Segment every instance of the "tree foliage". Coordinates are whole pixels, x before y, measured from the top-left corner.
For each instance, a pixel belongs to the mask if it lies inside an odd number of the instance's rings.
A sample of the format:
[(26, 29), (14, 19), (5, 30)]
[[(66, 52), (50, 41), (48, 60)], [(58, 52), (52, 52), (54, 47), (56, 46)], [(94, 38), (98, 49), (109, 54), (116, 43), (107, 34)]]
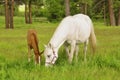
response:
[[(110, 15), (108, 7), (109, 6), (108, 4), (108, 0), (69, 0), (70, 2), (70, 15), (72, 15), (80, 13), (86, 14), (90, 16), (92, 18), (97, 20), (100, 19), (104, 19), (105, 24), (110, 25), (110, 20), (109, 15)], [(47, 17), (49, 21), (58, 21), (62, 19), (64, 16), (65, 18), (65, 0), (19, 0), (15, 0), (15, 3), (21, 4), (21, 2), (25, 4), (25, 3), (29, 3), (29, 1), (33, 2), (32, 3), (32, 16), (35, 17)], [(120, 0), (111, 0), (113, 3), (113, 11), (115, 15), (115, 19), (117, 24), (120, 24), (120, 17), (119, 19), (120, 13)], [(3, 10), (4, 6), (1, 4), (0, 9), (0, 15), (4, 15), (4, 8)], [(17, 15), (17, 13), (15, 9), (15, 15)], [(3, 3), (4, 0), (1, 2), (0, 3), (2, 3)], [(16, 9), (16, 7), (14, 8)]]
[(65, 9), (64, 4), (64, 0), (46, 0), (45, 2), (45, 6), (47, 9), (48, 13), (47, 18), (48, 16), (48, 20), (52, 21), (61, 20), (65, 15), (64, 7)]

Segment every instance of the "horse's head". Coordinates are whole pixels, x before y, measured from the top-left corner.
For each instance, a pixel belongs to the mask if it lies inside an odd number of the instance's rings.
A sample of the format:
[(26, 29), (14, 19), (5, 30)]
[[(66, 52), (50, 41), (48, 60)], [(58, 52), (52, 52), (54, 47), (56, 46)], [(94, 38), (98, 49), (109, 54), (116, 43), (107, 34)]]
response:
[(54, 64), (55, 64), (56, 59), (57, 61), (58, 55), (57, 53), (50, 43), (49, 44), (45, 46), (44, 57), (45, 55), (45, 66), (50, 66)]

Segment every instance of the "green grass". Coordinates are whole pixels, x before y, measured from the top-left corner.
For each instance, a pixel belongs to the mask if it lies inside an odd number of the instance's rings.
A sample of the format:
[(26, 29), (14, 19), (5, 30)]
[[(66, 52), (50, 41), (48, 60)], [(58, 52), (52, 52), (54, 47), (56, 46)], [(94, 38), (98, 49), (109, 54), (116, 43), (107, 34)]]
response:
[(95, 55), (93, 56), (90, 51), (90, 49), (88, 49), (87, 60), (85, 64), (83, 60), (84, 54), (82, 53), (83, 51), (83, 45), (80, 45), (79, 58), (78, 63), (75, 63), (74, 59), (72, 64), (67, 63), (67, 59), (63, 46), (60, 48), (59, 53), (59, 57), (57, 61), (55, 66), (51, 68), (46, 68), (44, 65), (44, 56), (42, 56), (42, 61), (40, 67), (39, 65), (35, 66), (34, 61), (32, 56), (32, 60), (29, 64), (27, 61), (27, 47), (26, 36), (27, 30), (32, 28), (37, 30), (38, 34), (39, 42), (39, 49), (42, 50), (44, 49), (44, 44), (47, 44), (51, 37), (58, 23), (45, 23), (35, 22), (31, 25), (27, 24), (24, 23), (24, 18), (14, 17), (15, 22), (14, 29), (7, 29), (6, 31), (4, 21), (4, 17), (0, 17), (0, 80), (120, 80), (120, 27), (112, 27), (104, 26), (102, 23), (94, 22), (95, 27), (95, 31), (97, 38), (97, 51)]

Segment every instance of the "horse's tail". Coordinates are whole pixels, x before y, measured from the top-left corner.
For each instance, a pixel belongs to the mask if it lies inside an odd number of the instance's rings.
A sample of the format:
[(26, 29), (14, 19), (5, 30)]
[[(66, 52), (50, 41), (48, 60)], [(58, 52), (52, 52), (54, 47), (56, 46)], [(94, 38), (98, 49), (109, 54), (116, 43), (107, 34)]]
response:
[(90, 37), (90, 41), (92, 48), (94, 54), (96, 50), (96, 37), (94, 31), (93, 24), (91, 22), (91, 30)]

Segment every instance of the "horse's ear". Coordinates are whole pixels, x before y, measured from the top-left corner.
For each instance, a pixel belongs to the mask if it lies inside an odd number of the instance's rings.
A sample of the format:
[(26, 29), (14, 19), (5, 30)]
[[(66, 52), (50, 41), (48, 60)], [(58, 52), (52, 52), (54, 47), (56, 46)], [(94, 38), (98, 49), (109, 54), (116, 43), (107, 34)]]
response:
[(50, 42), (48, 45), (50, 48), (52, 47)]

